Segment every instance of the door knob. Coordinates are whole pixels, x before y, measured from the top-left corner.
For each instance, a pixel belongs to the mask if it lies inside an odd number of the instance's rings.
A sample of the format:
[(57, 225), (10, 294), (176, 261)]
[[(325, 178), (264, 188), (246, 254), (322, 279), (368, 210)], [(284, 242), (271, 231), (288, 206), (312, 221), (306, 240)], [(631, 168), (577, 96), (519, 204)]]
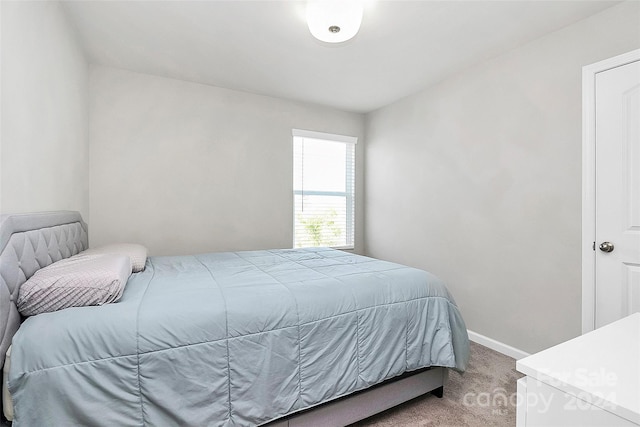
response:
[(600, 250), (608, 253), (613, 251), (614, 250), (614, 246), (612, 243), (608, 242), (604, 242), (599, 245)]

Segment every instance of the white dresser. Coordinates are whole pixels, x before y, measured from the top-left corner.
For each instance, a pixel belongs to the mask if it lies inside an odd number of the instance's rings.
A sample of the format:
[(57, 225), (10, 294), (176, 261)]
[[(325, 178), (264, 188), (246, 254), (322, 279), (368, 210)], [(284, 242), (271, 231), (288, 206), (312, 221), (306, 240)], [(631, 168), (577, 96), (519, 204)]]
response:
[(640, 312), (571, 340), (517, 361), (516, 369), (527, 376), (518, 381), (517, 427), (550, 426), (607, 426), (640, 426)]

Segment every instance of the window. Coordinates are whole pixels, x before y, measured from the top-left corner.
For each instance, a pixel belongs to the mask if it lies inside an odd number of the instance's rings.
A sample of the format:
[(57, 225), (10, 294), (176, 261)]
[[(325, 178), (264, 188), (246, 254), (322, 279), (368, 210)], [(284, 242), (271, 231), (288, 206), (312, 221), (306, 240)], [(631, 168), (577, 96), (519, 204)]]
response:
[(294, 184), (293, 188), (294, 200), (294, 248), (303, 247), (326, 246), (338, 248), (354, 248), (355, 166), (355, 151), (356, 137), (336, 135), (293, 129), (294, 159)]

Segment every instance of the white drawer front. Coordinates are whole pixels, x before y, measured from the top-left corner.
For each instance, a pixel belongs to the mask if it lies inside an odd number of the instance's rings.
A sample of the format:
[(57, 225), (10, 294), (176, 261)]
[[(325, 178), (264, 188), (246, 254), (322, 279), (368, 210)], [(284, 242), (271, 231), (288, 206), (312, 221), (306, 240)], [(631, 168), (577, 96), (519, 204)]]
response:
[(526, 427), (526, 415), (527, 407), (526, 403), (527, 401), (526, 397), (527, 389), (527, 377), (521, 377), (517, 382), (517, 398), (516, 427)]
[[(567, 393), (529, 377), (526, 377), (526, 401), (520, 402), (518, 409), (520, 413), (521, 405), (526, 407), (525, 427), (546, 427), (557, 426), (568, 427), (572, 426), (581, 427), (593, 427), (597, 426), (616, 427), (637, 427), (638, 425), (605, 410)], [(606, 408), (606, 403), (603, 399), (600, 405)]]

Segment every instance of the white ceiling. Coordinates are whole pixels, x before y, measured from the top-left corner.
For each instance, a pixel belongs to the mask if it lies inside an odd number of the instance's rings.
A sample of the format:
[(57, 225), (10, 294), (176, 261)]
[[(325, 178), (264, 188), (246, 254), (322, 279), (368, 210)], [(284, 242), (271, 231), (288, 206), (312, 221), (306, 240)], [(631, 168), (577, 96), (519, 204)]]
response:
[(322, 44), (311, 36), (304, 21), (305, 1), (71, 1), (63, 3), (78, 32), (91, 63), (98, 64), (278, 97), (324, 105), (355, 112), (372, 111), (442, 80), (446, 76), (589, 16), (618, 3), (611, 1), (412, 1), (370, 0), (366, 7), (361, 30), (355, 38), (339, 46)]

